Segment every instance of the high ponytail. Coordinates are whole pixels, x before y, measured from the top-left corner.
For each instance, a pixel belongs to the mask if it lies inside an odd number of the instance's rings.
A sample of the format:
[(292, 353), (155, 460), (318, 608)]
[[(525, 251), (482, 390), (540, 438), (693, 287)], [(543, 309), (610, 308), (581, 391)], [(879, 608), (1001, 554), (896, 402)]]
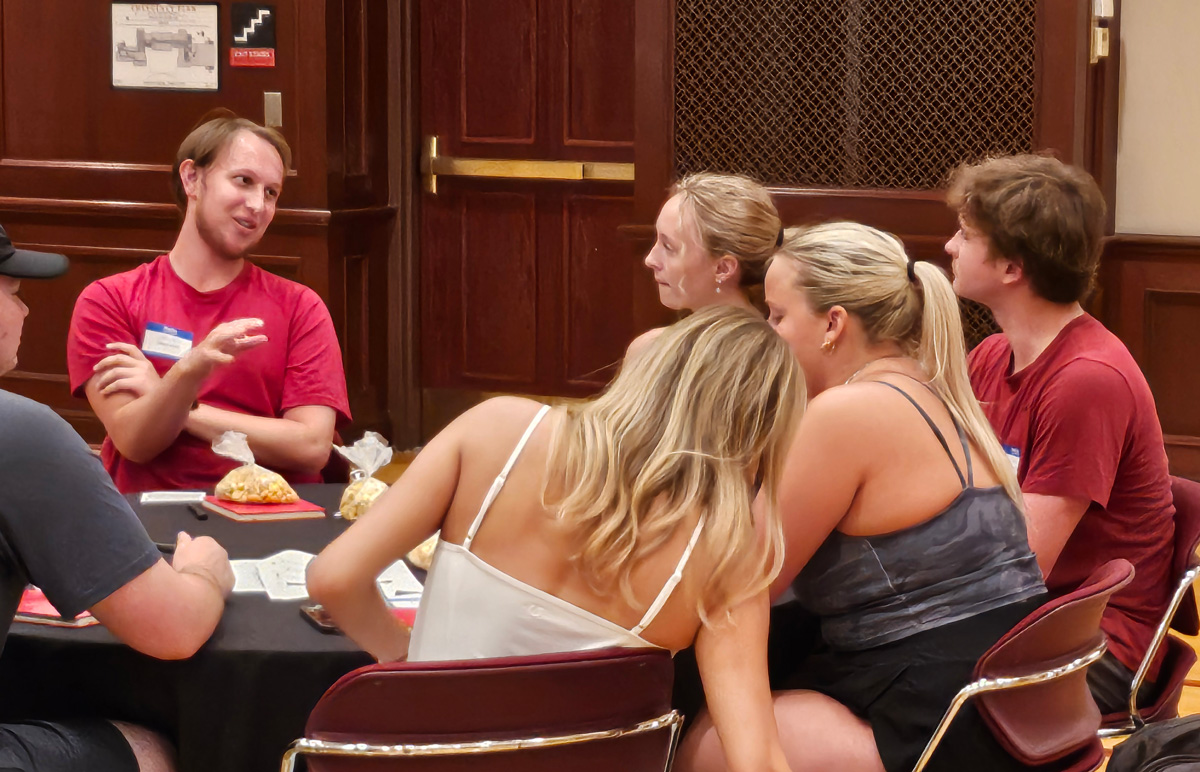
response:
[(909, 279), (909, 259), (901, 242), (892, 235), (855, 222), (833, 222), (807, 228), (789, 229), (776, 259), (789, 260), (797, 267), (798, 286), (816, 311), (823, 312), (838, 304), (857, 317), (871, 343), (892, 342), (919, 361), (930, 378), (929, 384), (974, 445), (981, 451), (992, 471), (1017, 506), (1022, 507), (1021, 493), (1013, 470), (972, 391), (967, 371), (965, 346), (958, 300), (948, 279), (935, 264), (917, 261), (912, 267), (915, 282)]
[(1016, 505), (1023, 510), (1023, 499), (1016, 476), (973, 392), (969, 378), (959, 302), (950, 282), (941, 269), (932, 263), (917, 261), (914, 266), (916, 279), (923, 302), (916, 357), (930, 377), (930, 385), (946, 405), (958, 424), (985, 457), (990, 467)]

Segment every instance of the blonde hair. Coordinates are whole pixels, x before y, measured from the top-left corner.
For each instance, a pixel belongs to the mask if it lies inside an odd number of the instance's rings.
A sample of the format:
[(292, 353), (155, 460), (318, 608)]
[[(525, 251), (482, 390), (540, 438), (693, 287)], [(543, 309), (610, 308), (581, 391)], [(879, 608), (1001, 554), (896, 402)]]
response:
[[(704, 521), (692, 564), (706, 567), (700, 587), (698, 609), (702, 621), (766, 588), (782, 567), (783, 531), (774, 503), (784, 457), (805, 397), (803, 375), (787, 347), (765, 321), (746, 308), (715, 306), (702, 309), (664, 330), (643, 352), (627, 360), (609, 388), (593, 402), (570, 406), (551, 439), (546, 484), (564, 492), (560, 500), (547, 502), (581, 539), (575, 562), (588, 582), (599, 591), (618, 587), (629, 604), (636, 605), (631, 583), (633, 570), (698, 515)], [(767, 502), (762, 528), (757, 529), (750, 506), (755, 496), (752, 479), (757, 470)]]
[(701, 172), (687, 175), (672, 186), (669, 194), (681, 197), (680, 213), (689, 212), (697, 229), (701, 246), (715, 259), (727, 254), (737, 260), (740, 270), (739, 286), (755, 306), (765, 311), (762, 290), (767, 264), (779, 244), (781, 220), (768, 191), (761, 183), (741, 175)]
[(948, 279), (938, 266), (922, 261), (913, 262), (914, 282), (909, 279), (909, 259), (901, 242), (891, 235), (855, 222), (834, 222), (807, 228), (789, 229), (777, 258), (791, 261), (797, 269), (797, 284), (815, 310), (823, 313), (837, 304), (859, 319), (871, 343), (893, 342), (922, 365), (930, 380), (928, 385), (940, 397), (959, 426), (979, 450), (1016, 505), (1022, 509), (1022, 497), (1014, 471), (972, 391), (967, 369), (965, 345), (958, 300)]

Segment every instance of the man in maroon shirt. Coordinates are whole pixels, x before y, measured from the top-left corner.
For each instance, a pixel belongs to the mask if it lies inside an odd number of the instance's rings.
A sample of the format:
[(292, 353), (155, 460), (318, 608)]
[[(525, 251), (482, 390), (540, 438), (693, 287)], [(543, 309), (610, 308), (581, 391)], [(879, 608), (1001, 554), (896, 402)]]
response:
[(87, 398), (108, 432), (102, 451), (103, 462), (121, 491), (211, 487), (237, 463), (213, 454), (211, 441), (229, 429), (246, 434), (257, 462), (278, 471), (293, 482), (316, 482), (329, 455), (336, 422), (350, 420), (340, 349), (327, 308), (313, 290), (265, 271), (245, 260), (272, 222), (290, 161), (290, 150), (280, 133), (228, 115), (211, 120), (196, 128), (179, 147), (173, 178), (175, 198), (185, 217), (172, 251), (128, 272), (104, 278), (88, 286), (77, 300), (68, 337), (68, 363), (72, 392)]
[[(1167, 460), (1153, 398), (1145, 378), (1125, 346), (1080, 306), (1092, 287), (1098, 265), (1105, 219), (1105, 202), (1093, 179), (1085, 172), (1050, 157), (1027, 155), (998, 159), (958, 169), (951, 180), (947, 202), (959, 213), (959, 230), (945, 248), (952, 259), (955, 292), (990, 308), (1002, 332), (986, 339), (969, 356), (973, 389), (1017, 471), (1024, 495), (1030, 541), (1051, 592), (1063, 593), (1077, 587), (1097, 565), (1117, 557), (1128, 559), (1137, 569), (1133, 582), (1111, 599), (1101, 625), (1109, 638), (1109, 654), (1089, 670), (1088, 681), (1102, 712), (1120, 711), (1127, 705), (1132, 677), (1169, 602), (1174, 521)], [(1149, 687), (1138, 695), (1141, 702), (1153, 689)]]

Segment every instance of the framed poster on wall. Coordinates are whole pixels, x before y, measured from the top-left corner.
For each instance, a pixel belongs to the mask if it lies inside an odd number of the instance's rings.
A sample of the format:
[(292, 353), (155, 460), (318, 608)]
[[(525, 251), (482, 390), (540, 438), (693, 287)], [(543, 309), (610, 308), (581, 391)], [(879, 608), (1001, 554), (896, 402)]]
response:
[(147, 3), (111, 2), (112, 44), (112, 85), (117, 88), (173, 90), (216, 91), (219, 87), (218, 46), (219, 6), (215, 3)]

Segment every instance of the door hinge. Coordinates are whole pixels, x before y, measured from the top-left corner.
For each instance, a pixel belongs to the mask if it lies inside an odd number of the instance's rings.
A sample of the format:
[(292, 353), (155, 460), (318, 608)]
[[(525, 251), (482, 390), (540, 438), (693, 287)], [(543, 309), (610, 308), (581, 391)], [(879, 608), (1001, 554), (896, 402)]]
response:
[(1090, 30), (1090, 64), (1096, 64), (1103, 58), (1107, 58), (1110, 51), (1110, 24), (1114, 15), (1114, 0), (1092, 0), (1092, 8)]

